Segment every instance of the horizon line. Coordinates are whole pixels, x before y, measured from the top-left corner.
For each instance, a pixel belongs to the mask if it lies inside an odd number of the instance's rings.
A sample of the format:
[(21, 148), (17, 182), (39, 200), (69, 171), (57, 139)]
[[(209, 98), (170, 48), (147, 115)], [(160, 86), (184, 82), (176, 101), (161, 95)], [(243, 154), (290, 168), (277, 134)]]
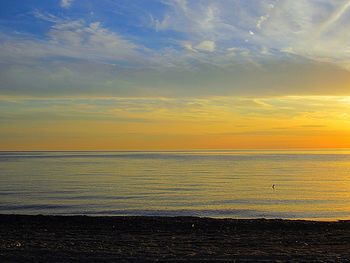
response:
[(80, 149), (72, 150), (44, 150), (46, 149), (38, 150), (0, 150), (0, 153), (9, 152), (187, 152), (194, 151), (192, 152), (211, 151), (213, 152), (218, 151), (228, 151), (226, 152), (233, 151), (295, 151), (302, 150), (306, 151), (329, 150), (350, 150), (348, 147), (340, 148), (331, 147), (327, 148), (304, 148), (299, 148), (246, 148), (224, 149), (182, 149), (160, 149), (156, 150), (148, 149), (150, 150), (145, 149), (141, 150), (142, 149), (118, 150), (105, 150), (101, 149), (97, 150), (78, 150)]

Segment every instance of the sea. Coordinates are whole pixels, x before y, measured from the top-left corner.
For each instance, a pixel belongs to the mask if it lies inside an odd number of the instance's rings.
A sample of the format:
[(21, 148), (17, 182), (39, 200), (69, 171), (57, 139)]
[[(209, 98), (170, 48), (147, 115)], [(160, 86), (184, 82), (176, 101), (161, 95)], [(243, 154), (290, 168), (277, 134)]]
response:
[(220, 218), (270, 218), (328, 220), (342, 220), (350, 219), (350, 150), (248, 150), (216, 151), (162, 151), (68, 152), (0, 152), (0, 214), (84, 215), (99, 216), (194, 216)]

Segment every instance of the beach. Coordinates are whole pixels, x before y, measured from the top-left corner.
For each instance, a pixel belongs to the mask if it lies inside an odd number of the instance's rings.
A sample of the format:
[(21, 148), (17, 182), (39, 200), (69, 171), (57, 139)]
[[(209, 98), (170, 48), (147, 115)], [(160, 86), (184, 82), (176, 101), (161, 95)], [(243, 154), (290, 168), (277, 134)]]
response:
[(207, 261), (230, 262), (345, 262), (350, 261), (350, 221), (324, 222), (316, 221), (267, 219), (221, 219), (190, 217), (96, 217), (80, 216), (0, 215), (0, 262), (143, 262), (147, 261), (176, 262), (186, 261), (195, 262)]

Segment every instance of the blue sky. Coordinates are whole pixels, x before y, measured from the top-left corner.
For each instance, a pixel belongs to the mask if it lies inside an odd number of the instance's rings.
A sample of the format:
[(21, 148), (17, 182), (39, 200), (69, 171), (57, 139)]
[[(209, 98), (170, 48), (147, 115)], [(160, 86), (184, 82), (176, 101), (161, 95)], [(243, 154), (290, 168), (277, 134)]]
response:
[(114, 1), (110, 0), (91, 1), (71, 0), (30, 1), (2, 0), (0, 4), (0, 64), (1, 95), (12, 96), (132, 96), (190, 97), (235, 95), (244, 96), (256, 96), (315, 94), (336, 95), (348, 93), (345, 83), (349, 83), (350, 35), (347, 30), (350, 25), (350, 2), (341, 0), (334, 1), (318, 0), (269, 0), (263, 1), (243, 0), (199, 1), (173, 0)]

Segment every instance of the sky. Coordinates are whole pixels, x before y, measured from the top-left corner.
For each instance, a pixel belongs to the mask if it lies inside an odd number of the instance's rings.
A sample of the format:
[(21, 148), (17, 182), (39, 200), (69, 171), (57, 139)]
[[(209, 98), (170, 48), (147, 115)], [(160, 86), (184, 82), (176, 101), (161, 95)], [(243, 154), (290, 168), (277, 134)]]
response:
[(278, 149), (301, 148), (350, 148), (350, 30), (350, 1), (340, 0), (149, 0), (47, 0), (0, 0), (0, 150), (175, 150), (198, 149)]

